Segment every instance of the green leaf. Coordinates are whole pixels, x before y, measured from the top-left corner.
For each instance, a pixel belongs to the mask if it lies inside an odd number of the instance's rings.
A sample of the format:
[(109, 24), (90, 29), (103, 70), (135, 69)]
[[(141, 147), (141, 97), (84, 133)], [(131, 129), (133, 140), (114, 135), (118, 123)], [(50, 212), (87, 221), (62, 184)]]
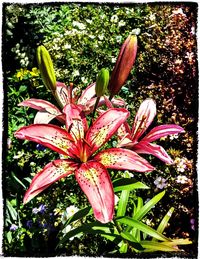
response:
[(146, 249), (148, 249), (143, 252), (163, 251), (166, 252), (175, 251), (179, 251), (179, 248), (177, 246), (171, 245), (167, 245), (166, 243), (162, 242), (163, 243), (152, 241), (141, 241), (141, 245)]
[(71, 216), (65, 225), (67, 224), (67, 225), (73, 222), (89, 215), (93, 214), (93, 211), (91, 207), (89, 205), (88, 207), (81, 209), (78, 211), (72, 216)]
[(6, 200), (6, 205), (10, 214), (10, 215), (14, 221), (17, 220), (17, 213), (15, 209), (13, 207), (9, 201), (10, 200)]
[(137, 211), (133, 217), (135, 219), (139, 220), (143, 218), (152, 208), (153, 207), (154, 207), (156, 203), (158, 203), (163, 196), (164, 196), (165, 192), (166, 191), (164, 191), (160, 193), (155, 196), (149, 201), (141, 208)]
[[(163, 232), (167, 225), (169, 220), (170, 219), (172, 214), (174, 210), (174, 209), (175, 208), (171, 207), (162, 220), (159, 225), (157, 229), (158, 232), (163, 233)], [(153, 237), (152, 242), (154, 239)]]
[(126, 190), (123, 190), (121, 193), (120, 199), (118, 205), (117, 213), (117, 217), (124, 216), (126, 212), (126, 209), (128, 202), (130, 191)]
[(13, 242), (12, 241), (12, 232), (10, 231), (8, 231), (6, 235), (8, 242), (9, 243)]
[(102, 224), (99, 222), (93, 222), (81, 226), (71, 230), (72, 231), (67, 232), (60, 241), (58, 245), (59, 246), (64, 243), (70, 238), (75, 236), (81, 233), (87, 234), (85, 233), (96, 234), (100, 234), (108, 238), (109, 239), (111, 239), (112, 236), (112, 241), (116, 238), (120, 237), (120, 236), (111, 232), (112, 228), (113, 230), (113, 225), (110, 223), (106, 224)]
[(11, 174), (15, 181), (19, 183), (25, 190), (26, 188), (26, 187), (21, 181), (21, 179), (20, 181), (18, 177), (17, 179), (17, 176), (12, 172)]
[(19, 91), (20, 93), (26, 91), (27, 90), (27, 86), (25, 85), (21, 85), (19, 89)]
[(144, 250), (144, 249), (139, 242), (135, 239), (133, 235), (132, 235), (128, 232), (121, 232), (121, 234), (122, 238), (128, 240), (130, 243), (131, 241), (131, 247), (132, 245), (134, 249), (139, 250)]
[(120, 218), (116, 219), (117, 221), (123, 224), (125, 224), (132, 227), (136, 228), (150, 236), (154, 237), (159, 240), (164, 241), (170, 241), (170, 239), (169, 239), (162, 234), (158, 232), (152, 228), (137, 220), (133, 219), (129, 217), (122, 217), (124, 218)]
[(127, 253), (128, 248), (128, 244), (123, 241), (119, 244), (121, 244), (119, 251), (121, 253)]
[(148, 189), (150, 188), (141, 182), (136, 182), (136, 180), (135, 179), (127, 178), (120, 178), (115, 180), (114, 179), (113, 184), (114, 192), (118, 192), (124, 190), (128, 190), (130, 191), (136, 189)]

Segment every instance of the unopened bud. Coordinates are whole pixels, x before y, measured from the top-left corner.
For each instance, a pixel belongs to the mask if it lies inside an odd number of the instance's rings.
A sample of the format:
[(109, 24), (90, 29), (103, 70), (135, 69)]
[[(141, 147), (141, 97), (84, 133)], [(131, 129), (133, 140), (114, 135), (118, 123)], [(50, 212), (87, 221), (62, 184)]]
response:
[(127, 79), (130, 72), (135, 62), (137, 51), (137, 37), (134, 35), (129, 35), (128, 37), (123, 44), (120, 50), (115, 66), (111, 75), (111, 79), (108, 86), (111, 96), (110, 95), (111, 98), (120, 91), (121, 88), (124, 84)]
[(99, 73), (96, 81), (96, 85), (95, 89), (97, 97), (100, 97), (104, 95), (107, 89), (107, 88), (109, 81), (109, 71), (107, 69), (103, 68), (102, 68)]
[(55, 92), (56, 88), (56, 78), (54, 70), (52, 61), (48, 51), (47, 50), (44, 46), (39, 46), (37, 49), (37, 60), (43, 83), (47, 88), (53, 92)]

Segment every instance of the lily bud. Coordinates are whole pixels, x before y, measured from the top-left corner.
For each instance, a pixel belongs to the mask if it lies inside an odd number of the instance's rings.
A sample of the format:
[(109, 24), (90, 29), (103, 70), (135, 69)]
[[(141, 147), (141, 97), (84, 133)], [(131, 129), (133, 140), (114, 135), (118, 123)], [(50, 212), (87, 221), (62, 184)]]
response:
[(108, 88), (110, 92), (110, 98), (111, 100), (113, 96), (118, 93), (121, 88), (124, 84), (127, 79), (130, 72), (135, 62), (137, 51), (137, 37), (134, 35), (129, 35), (128, 37), (123, 44), (121, 48), (113, 71), (111, 75), (111, 79)]
[(37, 49), (37, 60), (43, 83), (47, 88), (53, 92), (55, 92), (56, 88), (56, 78), (54, 70), (52, 61), (48, 51), (47, 50), (44, 46), (39, 46)]
[(103, 68), (102, 68), (99, 73), (96, 81), (96, 85), (95, 89), (97, 97), (100, 97), (104, 95), (107, 89), (107, 88), (109, 81), (109, 71), (107, 69)]

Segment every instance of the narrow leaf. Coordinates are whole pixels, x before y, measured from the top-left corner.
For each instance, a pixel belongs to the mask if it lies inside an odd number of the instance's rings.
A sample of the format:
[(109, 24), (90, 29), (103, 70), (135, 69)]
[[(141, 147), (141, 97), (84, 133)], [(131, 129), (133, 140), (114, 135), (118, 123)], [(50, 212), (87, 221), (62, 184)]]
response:
[(12, 172), (11, 174), (15, 181), (19, 183), (25, 190), (26, 188), (26, 187), (21, 181), (18, 177), (17, 179), (17, 176)]
[(15, 209), (13, 207), (9, 201), (10, 200), (6, 200), (6, 204), (11, 217), (12, 217), (12, 218), (15, 222), (17, 219), (17, 213)]
[(121, 232), (121, 234), (122, 238), (128, 240), (130, 243), (131, 241), (131, 246), (134, 246), (132, 247), (138, 250), (144, 250), (144, 249), (141, 245), (134, 237), (134, 236), (127, 232)]
[(141, 245), (146, 249), (148, 249), (143, 252), (163, 251), (166, 252), (175, 251), (179, 251), (179, 248), (173, 244), (174, 245), (166, 245), (170, 243), (165, 244), (167, 243), (164, 242), (160, 243), (161, 242), (147, 241), (141, 241)]
[(118, 179), (114, 181), (113, 182), (114, 192), (116, 192), (124, 190), (128, 190), (130, 191), (136, 189), (149, 189), (149, 187), (141, 182), (136, 182), (136, 180), (135, 179), (127, 178), (121, 178), (119, 179)]
[(159, 240), (163, 241), (167, 241), (171, 240), (169, 239), (163, 235), (152, 228), (137, 220), (133, 219), (129, 217), (124, 217), (122, 218), (118, 218), (117, 221), (123, 224), (125, 224), (133, 227), (138, 229), (143, 232), (149, 235), (150, 236), (154, 237)]
[(164, 196), (165, 192), (166, 191), (164, 191), (160, 193), (155, 196), (149, 201), (141, 208), (139, 208), (141, 209), (137, 211), (133, 218), (139, 220), (143, 218), (152, 208), (154, 205), (155, 207), (155, 204), (159, 202), (162, 197)]
[(174, 210), (174, 209), (175, 208), (171, 207), (162, 220), (159, 225), (157, 229), (158, 232), (163, 233), (163, 232), (167, 225), (169, 220), (170, 219), (172, 214)]
[(123, 190), (121, 193), (120, 199), (118, 204), (117, 217), (120, 217), (125, 215), (126, 211), (126, 209), (128, 202), (130, 191), (128, 190)]

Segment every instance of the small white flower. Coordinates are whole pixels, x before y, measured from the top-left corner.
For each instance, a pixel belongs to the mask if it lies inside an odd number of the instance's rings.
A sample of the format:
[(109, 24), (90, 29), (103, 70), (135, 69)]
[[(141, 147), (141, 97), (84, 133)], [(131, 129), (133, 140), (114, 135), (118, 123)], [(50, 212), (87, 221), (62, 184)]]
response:
[(183, 16), (186, 16), (186, 14), (184, 14), (182, 8), (178, 8), (178, 9), (172, 11), (172, 16), (176, 15), (180, 15), (179, 14)]
[(92, 35), (89, 35), (89, 38), (94, 39), (95, 39), (96, 36)]
[(71, 49), (71, 44), (66, 44), (62, 47), (65, 49)]
[(115, 58), (117, 57), (112, 57), (111, 62), (114, 63), (115, 63), (117, 59)]
[(121, 27), (126, 25), (126, 22), (122, 20), (120, 22), (119, 20), (118, 26)]
[(86, 19), (86, 22), (90, 24), (92, 23), (92, 20), (88, 19)]
[(157, 188), (162, 189), (167, 186), (166, 179), (165, 179), (161, 177), (157, 177), (155, 181), (154, 180), (154, 184), (155, 184)]
[(116, 41), (119, 43), (123, 42), (122, 41), (122, 36), (120, 35), (118, 36), (116, 36)]
[(174, 135), (170, 135), (169, 139), (170, 137), (170, 140), (177, 139), (179, 135), (177, 134), (172, 134)]
[(81, 81), (85, 84), (89, 82), (88, 81), (85, 77), (81, 77)]
[(104, 35), (100, 35), (97, 37), (101, 40), (103, 40), (104, 39)]
[(84, 24), (76, 21), (73, 21), (72, 24), (74, 27), (78, 27), (80, 30), (84, 30), (86, 27)]
[(131, 34), (135, 35), (139, 35), (141, 31), (141, 29), (140, 28), (136, 28), (132, 30), (131, 33)]
[(75, 214), (79, 209), (73, 205), (72, 205), (66, 208), (67, 219), (68, 218), (69, 218)]
[(155, 14), (150, 14), (149, 19), (149, 20), (154, 21), (156, 17)]
[(118, 17), (117, 15), (114, 15), (112, 16), (110, 21), (113, 23), (117, 23), (119, 18)]
[(13, 159), (17, 159), (21, 158), (24, 154), (24, 152), (18, 151), (16, 156), (15, 154), (13, 157)]
[(179, 175), (176, 180), (177, 184), (178, 183), (184, 184), (188, 182), (188, 178), (184, 175)]
[(75, 77), (80, 75), (79, 70), (75, 70), (73, 73), (74, 78)]
[(180, 164), (177, 164), (177, 171), (184, 173), (182, 172), (184, 172), (186, 168), (186, 164), (185, 164), (184, 160), (182, 160), (178, 163)]
[(195, 27), (191, 27), (191, 29), (190, 33), (193, 35), (195, 35)]

